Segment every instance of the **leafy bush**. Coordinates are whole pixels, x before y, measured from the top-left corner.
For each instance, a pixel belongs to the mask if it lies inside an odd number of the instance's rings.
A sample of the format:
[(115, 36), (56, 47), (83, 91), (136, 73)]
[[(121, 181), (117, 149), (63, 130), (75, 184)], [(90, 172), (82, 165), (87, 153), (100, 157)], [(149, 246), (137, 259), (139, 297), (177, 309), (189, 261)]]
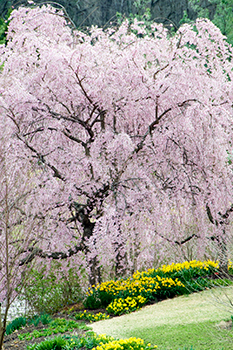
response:
[(45, 271), (45, 267), (41, 269), (41, 271), (34, 270), (31, 274), (28, 285), (24, 288), (24, 298), (28, 301), (30, 306), (38, 313), (43, 313), (52, 314), (58, 311), (67, 304), (71, 304), (79, 302), (82, 299), (83, 295), (82, 289), (80, 285), (80, 279), (78, 276), (78, 271), (71, 267), (66, 275), (62, 272), (61, 265), (59, 262), (52, 262), (51, 271), (46, 275)]

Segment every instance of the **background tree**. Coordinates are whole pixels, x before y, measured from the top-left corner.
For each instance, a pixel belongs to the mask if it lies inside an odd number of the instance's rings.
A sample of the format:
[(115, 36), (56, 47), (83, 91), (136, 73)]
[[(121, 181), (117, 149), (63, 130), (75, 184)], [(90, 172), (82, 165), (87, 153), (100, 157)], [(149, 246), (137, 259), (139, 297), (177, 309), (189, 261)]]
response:
[[(169, 25), (173, 22), (177, 28), (179, 26), (179, 22), (183, 16), (183, 12), (187, 10), (188, 17), (195, 21), (196, 15), (187, 0), (179, 0), (175, 1), (171, 0), (166, 1), (162, 0), (123, 0), (119, 1), (105, 0), (58, 0), (51, 3), (54, 7), (56, 2), (65, 8), (67, 13), (78, 28), (84, 28), (91, 25), (108, 26), (110, 22), (116, 23), (116, 14), (119, 13), (128, 17), (130, 14), (134, 15), (142, 15), (144, 12), (143, 8), (147, 8), (151, 11), (152, 17), (156, 22), (161, 22)], [(31, 6), (27, 0), (2, 0), (0, 3), (0, 14), (4, 15), (7, 13), (7, 9), (11, 6), (15, 8), (22, 6)], [(35, 0), (36, 5), (41, 4), (49, 3), (49, 1), (39, 0)], [(207, 2), (203, 1), (203, 7)]]
[[(198, 17), (203, 17), (210, 18), (213, 22), (221, 31), (223, 35), (227, 36), (228, 42), (232, 44), (233, 44), (233, 31), (232, 27), (233, 15), (233, 1), (231, 0), (208, 0), (205, 8), (203, 8), (203, 2), (200, 0), (189, 0), (189, 3), (193, 9), (197, 14)], [(209, 11), (209, 7), (210, 9), (211, 5), (215, 7), (214, 13)]]
[[(40, 219), (35, 211), (35, 205), (31, 202), (35, 200), (36, 192), (32, 177), (34, 171), (28, 162), (25, 158), (22, 150), (19, 152), (17, 141), (12, 139), (13, 123), (8, 121), (1, 115), (0, 123), (1, 127), (0, 148), (0, 317), (0, 349), (2, 349), (9, 307), (15, 299), (22, 291), (29, 276), (33, 263), (20, 266), (20, 261), (26, 256), (28, 256), (28, 251), (32, 251), (41, 237), (36, 234), (35, 227)], [(1, 309), (1, 305), (4, 305), (3, 316), (2, 321)]]

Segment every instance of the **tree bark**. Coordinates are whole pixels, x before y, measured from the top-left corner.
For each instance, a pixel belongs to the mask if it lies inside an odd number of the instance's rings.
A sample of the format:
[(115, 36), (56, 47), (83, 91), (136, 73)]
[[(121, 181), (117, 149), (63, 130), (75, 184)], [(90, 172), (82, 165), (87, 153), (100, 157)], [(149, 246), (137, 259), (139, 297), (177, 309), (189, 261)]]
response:
[(6, 325), (8, 313), (9, 308), (10, 304), (9, 297), (7, 297), (6, 304), (6, 306), (3, 317), (3, 321), (2, 322), (1, 315), (1, 302), (0, 305), (0, 350), (4, 350), (3, 343), (6, 329)]
[(228, 219), (230, 214), (233, 212), (233, 205), (228, 209), (227, 209), (225, 213), (218, 212), (219, 219), (217, 219), (213, 217), (209, 206), (208, 203), (206, 205), (207, 215), (210, 222), (218, 228), (218, 230), (222, 231), (221, 235), (215, 235), (211, 237), (211, 240), (216, 242), (218, 247), (218, 249), (219, 269), (220, 277), (225, 278), (229, 276), (228, 269), (228, 252), (226, 238), (226, 228), (229, 223)]

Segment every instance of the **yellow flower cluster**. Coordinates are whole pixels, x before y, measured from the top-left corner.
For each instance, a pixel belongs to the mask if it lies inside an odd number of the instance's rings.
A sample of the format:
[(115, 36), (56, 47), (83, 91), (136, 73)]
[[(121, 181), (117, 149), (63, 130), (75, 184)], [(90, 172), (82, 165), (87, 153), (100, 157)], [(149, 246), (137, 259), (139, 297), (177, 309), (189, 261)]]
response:
[(113, 340), (107, 343), (102, 343), (93, 349), (94, 350), (135, 350), (154, 349), (158, 347), (156, 346), (151, 346), (151, 344), (145, 344), (143, 340), (139, 338), (133, 337), (127, 339)]
[(130, 312), (130, 311), (138, 309), (144, 305), (146, 302), (148, 300), (140, 295), (139, 296), (132, 298), (133, 297), (128, 297), (124, 299), (123, 298), (119, 298), (114, 300), (108, 306), (106, 310), (108, 313), (116, 315), (120, 315), (124, 313)]
[(97, 285), (94, 289), (89, 289), (88, 295), (91, 295), (93, 292), (93, 290), (97, 292), (104, 292), (113, 296), (116, 296), (120, 294), (120, 292), (125, 292), (127, 291), (130, 296), (135, 296), (142, 293), (142, 292), (151, 293), (155, 292), (163, 286), (172, 287), (176, 286), (185, 287), (177, 278), (174, 280), (168, 277), (164, 278), (157, 276), (153, 277), (145, 276), (143, 272), (141, 273), (138, 272), (133, 275), (133, 278), (128, 278), (127, 280), (107, 281)]
[(110, 316), (100, 312), (96, 314), (90, 313), (92, 312), (88, 312), (85, 310), (82, 312), (80, 312), (75, 315), (75, 318), (78, 320), (86, 320), (90, 321), (90, 323), (110, 318)]
[(99, 285), (99, 283), (95, 288), (96, 290), (103, 291), (107, 292), (108, 294), (115, 295), (119, 294), (119, 292), (124, 291), (128, 286), (129, 285), (128, 280), (119, 280), (115, 281), (112, 280), (104, 282)]
[[(87, 293), (87, 299), (90, 297), (88, 301), (99, 304), (105, 307), (110, 303), (108, 311), (115, 314), (118, 312), (118, 314), (122, 313), (122, 308), (126, 311), (133, 309), (137, 309), (139, 305), (136, 306), (135, 301), (131, 300), (131, 304), (122, 306), (125, 302), (120, 303), (120, 297), (124, 301), (127, 297), (134, 298), (141, 296), (145, 298), (149, 301), (159, 300), (177, 295), (187, 293), (186, 282), (194, 283), (191, 280), (196, 277), (200, 277), (205, 278), (213, 273), (214, 270), (219, 268), (219, 261), (202, 261), (194, 260), (192, 261), (186, 261), (182, 263), (173, 263), (169, 265), (163, 265), (157, 269), (150, 269), (141, 272), (137, 271), (130, 277), (126, 279), (121, 279), (116, 281), (112, 280), (104, 282), (95, 286), (92, 286)], [(233, 269), (233, 263), (229, 261), (229, 268)]]
[(169, 265), (162, 265), (160, 268), (156, 269), (149, 269), (146, 271), (141, 272), (137, 271), (138, 272), (134, 273), (133, 278), (138, 278), (141, 276), (149, 276), (154, 274), (157, 272), (170, 273), (174, 272), (178, 272), (182, 270), (187, 270), (195, 268), (203, 269), (207, 271), (211, 268), (217, 268), (219, 267), (219, 263), (214, 261), (209, 260), (207, 261), (201, 262), (203, 261), (192, 260), (194, 261), (186, 261), (182, 263), (173, 264), (175, 263), (173, 263)]
[(107, 343), (111, 341), (112, 341), (116, 340), (112, 337), (110, 336), (105, 335), (107, 334), (103, 334), (97, 335), (95, 333), (96, 340), (101, 344)]
[(157, 270), (162, 270), (164, 273), (178, 271), (186, 269), (187, 270), (194, 268), (204, 269), (204, 270), (208, 271), (210, 267), (211, 268), (218, 268), (219, 266), (218, 262), (210, 261), (212, 260), (204, 261), (205, 262), (199, 261), (194, 260), (192, 261), (186, 261), (182, 263), (173, 264), (169, 265), (164, 265), (160, 268)]

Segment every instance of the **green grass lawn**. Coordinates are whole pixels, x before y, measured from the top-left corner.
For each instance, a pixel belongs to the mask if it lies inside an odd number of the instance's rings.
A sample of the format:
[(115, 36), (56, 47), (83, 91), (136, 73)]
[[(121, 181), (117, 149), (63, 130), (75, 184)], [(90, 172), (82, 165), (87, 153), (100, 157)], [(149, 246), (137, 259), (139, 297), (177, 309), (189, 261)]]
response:
[(233, 315), (233, 306), (231, 307), (228, 299), (233, 300), (233, 286), (222, 289), (223, 288), (219, 288), (189, 295), (166, 300), (150, 306), (147, 306), (136, 312), (118, 317), (115, 317), (109, 320), (100, 321), (92, 325), (94, 331), (99, 334), (103, 334), (111, 335), (116, 338), (128, 338), (133, 336), (142, 338), (147, 342), (158, 345), (158, 350), (171, 350), (185, 349), (190, 350), (191, 346), (196, 350), (233, 350), (233, 329), (222, 329), (218, 324), (224, 320), (229, 320), (231, 315)]

